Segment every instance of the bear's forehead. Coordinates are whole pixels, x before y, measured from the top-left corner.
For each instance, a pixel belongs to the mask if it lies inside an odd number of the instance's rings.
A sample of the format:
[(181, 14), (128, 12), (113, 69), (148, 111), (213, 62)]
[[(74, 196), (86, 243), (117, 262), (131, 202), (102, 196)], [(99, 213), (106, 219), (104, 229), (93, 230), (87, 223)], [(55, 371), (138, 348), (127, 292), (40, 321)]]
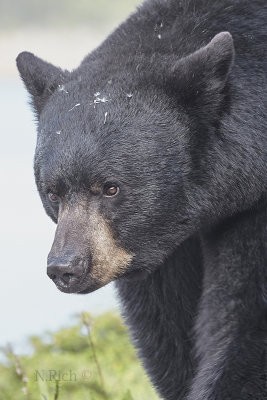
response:
[[(108, 76), (104, 79), (99, 80), (99, 79), (92, 77), (88, 78), (80, 76), (74, 80), (58, 85), (57, 91), (55, 93), (54, 97), (62, 106), (66, 106), (68, 112), (73, 111), (76, 107), (83, 106), (90, 110), (95, 110), (96, 113), (100, 109), (105, 107), (120, 108), (126, 108), (132, 103), (131, 100), (133, 96), (133, 85), (127, 81), (123, 80), (118, 81), (118, 78), (109, 78)], [(138, 92), (137, 87), (134, 92)]]
[(71, 82), (73, 81), (58, 85), (56, 92), (52, 95), (45, 107), (40, 119), (40, 127), (44, 130), (54, 132), (58, 132), (65, 128), (66, 129), (75, 130), (79, 127), (83, 132), (96, 130), (111, 125), (113, 129), (115, 120), (121, 124), (125, 123), (130, 118), (136, 115), (137, 111), (142, 109), (138, 95), (133, 102), (133, 91), (124, 89), (124, 88), (109, 84), (106, 82), (102, 84), (94, 84), (90, 82), (85, 85), (80, 81)]
[(86, 84), (78, 79), (58, 85), (57, 91), (53, 94), (43, 110), (39, 123), (39, 131), (47, 136), (55, 137), (63, 133), (66, 135), (85, 135), (102, 136), (109, 135), (114, 132), (124, 131), (125, 127), (132, 127), (138, 129), (153, 129), (156, 125), (160, 125), (164, 122), (167, 124), (173, 121), (167, 121), (170, 115), (167, 100), (163, 98), (162, 94), (151, 90), (132, 86), (126, 81), (118, 82), (111, 79), (99, 82), (88, 81)]
[(65, 171), (70, 170), (70, 175), (73, 174), (74, 168), (79, 171), (81, 165), (86, 165), (88, 171), (94, 171), (97, 165), (100, 170), (111, 166), (118, 170), (123, 166), (128, 170), (138, 160), (146, 164), (148, 154), (158, 154), (157, 147), (165, 148), (170, 141), (169, 136), (174, 125), (174, 119), (167, 102), (161, 93), (155, 93), (151, 90), (136, 87), (131, 89), (127, 82), (95, 82), (90, 81), (85, 85), (83, 81), (76, 80), (59, 85), (56, 91), (46, 105), (40, 119), (38, 132), (37, 153), (39, 160), (50, 160), (46, 164), (51, 166), (51, 170), (59, 168)]

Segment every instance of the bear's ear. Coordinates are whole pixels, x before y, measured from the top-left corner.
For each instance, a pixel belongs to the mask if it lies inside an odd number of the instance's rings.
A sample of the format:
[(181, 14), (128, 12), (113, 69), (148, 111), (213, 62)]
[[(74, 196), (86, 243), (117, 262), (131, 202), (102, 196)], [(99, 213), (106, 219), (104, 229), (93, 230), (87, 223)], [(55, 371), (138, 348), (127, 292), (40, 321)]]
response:
[(234, 46), (232, 37), (229, 32), (221, 32), (214, 37), (206, 46), (201, 48), (193, 53), (179, 60), (172, 68), (172, 82), (176, 81), (176, 89), (180, 92), (177, 93), (183, 102), (194, 110), (197, 114), (202, 113), (208, 114), (209, 119), (216, 120), (220, 111), (222, 103), (226, 93), (225, 89), (228, 78), (234, 59)]
[(46, 62), (35, 56), (31, 53), (27, 52), (23, 52), (18, 55), (16, 60), (18, 69), (22, 79), (28, 91), (32, 97), (33, 106), (36, 111), (38, 118), (44, 106), (48, 99), (58, 86), (64, 82), (66, 78), (69, 73), (62, 70), (56, 67), (51, 64)]

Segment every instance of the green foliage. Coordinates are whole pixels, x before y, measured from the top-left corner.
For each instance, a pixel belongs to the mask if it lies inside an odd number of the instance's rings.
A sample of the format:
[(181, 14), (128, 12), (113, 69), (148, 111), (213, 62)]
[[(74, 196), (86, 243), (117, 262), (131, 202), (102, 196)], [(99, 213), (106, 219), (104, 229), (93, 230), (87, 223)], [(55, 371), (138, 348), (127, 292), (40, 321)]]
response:
[(38, 0), (22, 0), (18, 1), (0, 0), (0, 27), (2, 30), (10, 27), (15, 28), (32, 25), (42, 28), (48, 26), (60, 27), (64, 26), (68, 27), (77, 25), (98, 26), (109, 21), (119, 22), (124, 18), (140, 4), (141, 0), (77, 0), (48, 0), (44, 1)]
[(86, 312), (78, 317), (77, 324), (54, 333), (49, 333), (45, 339), (41, 337), (31, 337), (30, 342), (33, 349), (33, 355), (17, 357), (9, 347), (4, 349), (6, 361), (0, 364), (0, 399), (7, 400), (103, 400), (141, 400), (145, 399), (154, 400), (158, 399), (141, 367), (134, 350), (129, 342), (126, 330), (118, 316), (111, 313), (104, 314), (94, 319)]

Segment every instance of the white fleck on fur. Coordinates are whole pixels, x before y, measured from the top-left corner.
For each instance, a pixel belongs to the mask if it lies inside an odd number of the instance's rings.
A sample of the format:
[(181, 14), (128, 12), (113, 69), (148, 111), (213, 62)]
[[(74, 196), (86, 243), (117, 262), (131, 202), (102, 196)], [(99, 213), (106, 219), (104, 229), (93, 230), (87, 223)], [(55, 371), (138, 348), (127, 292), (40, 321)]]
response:
[(107, 98), (109, 97), (103, 96), (104, 97), (99, 97), (100, 95), (100, 93), (98, 92), (93, 95), (96, 97), (90, 105), (94, 105), (94, 109), (96, 105), (96, 104), (105, 103), (110, 101), (111, 100)]
[(94, 104), (105, 103), (109, 101), (106, 97), (100, 98), (101, 97), (96, 97), (95, 101), (94, 99)]
[(77, 104), (73, 106), (70, 110), (67, 111), (69, 112), (73, 110), (73, 109), (81, 105), (82, 104), (78, 103)]
[(64, 85), (59, 85), (58, 88), (59, 93), (60, 92), (64, 92), (68, 94), (68, 91), (66, 90)]
[(61, 130), (60, 130), (55, 133), (58, 135), (62, 134), (61, 133)]
[(104, 126), (106, 124), (108, 112), (105, 112), (105, 113)]

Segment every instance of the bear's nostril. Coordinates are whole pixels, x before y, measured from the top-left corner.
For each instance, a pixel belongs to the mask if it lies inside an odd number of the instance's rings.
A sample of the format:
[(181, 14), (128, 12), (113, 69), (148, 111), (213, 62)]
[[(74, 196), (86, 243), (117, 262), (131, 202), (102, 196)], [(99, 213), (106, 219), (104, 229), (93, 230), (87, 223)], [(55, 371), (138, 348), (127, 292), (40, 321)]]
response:
[(71, 279), (74, 275), (73, 273), (64, 273), (62, 276), (63, 281), (68, 284), (69, 283)]
[(62, 273), (62, 271), (60, 271), (54, 272), (56, 271), (50, 272), (48, 270), (48, 275), (50, 279), (54, 281), (56, 283), (61, 282), (64, 284), (69, 284), (72, 278), (76, 276), (75, 275), (74, 273)]
[(57, 276), (54, 274), (48, 274), (49, 278), (54, 281), (56, 280)]

